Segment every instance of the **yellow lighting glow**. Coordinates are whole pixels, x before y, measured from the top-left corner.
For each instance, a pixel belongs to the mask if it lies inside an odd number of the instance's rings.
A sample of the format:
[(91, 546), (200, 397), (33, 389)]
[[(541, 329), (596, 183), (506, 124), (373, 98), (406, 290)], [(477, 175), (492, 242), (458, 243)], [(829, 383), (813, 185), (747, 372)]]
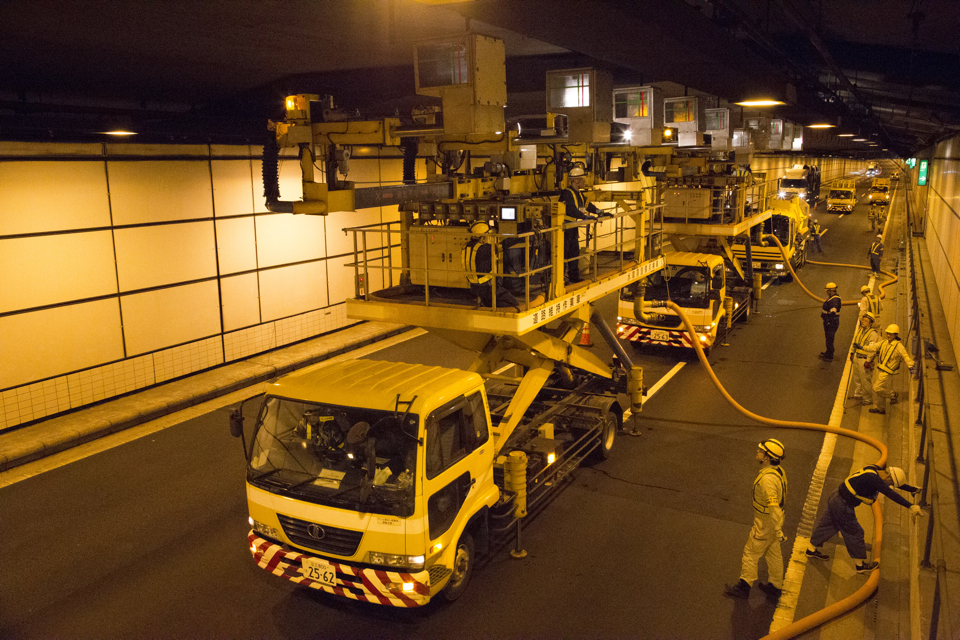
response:
[(736, 105), (746, 107), (767, 107), (784, 105), (785, 103), (781, 101), (770, 99), (761, 99), (757, 100), (749, 100), (735, 103)]
[(813, 129), (826, 129), (833, 128), (836, 126), (831, 124), (825, 123), (819, 123), (817, 124), (808, 125), (807, 127)]
[(402, 591), (405, 592), (413, 592), (414, 590), (414, 583), (410, 582), (404, 582), (402, 586)]
[(670, 129), (664, 129), (663, 136), (667, 138), (671, 137), (672, 135), (672, 130)]
[(856, 134), (848, 133), (841, 133), (843, 134), (838, 134), (838, 137), (854, 137), (855, 135)]
[(556, 454), (554, 453), (549, 453), (547, 457), (547, 461), (548, 465), (554, 463), (556, 459)]
[(137, 133), (135, 132), (123, 130), (113, 130), (109, 131), (102, 132), (107, 135), (118, 136), (128, 136), (137, 135)]

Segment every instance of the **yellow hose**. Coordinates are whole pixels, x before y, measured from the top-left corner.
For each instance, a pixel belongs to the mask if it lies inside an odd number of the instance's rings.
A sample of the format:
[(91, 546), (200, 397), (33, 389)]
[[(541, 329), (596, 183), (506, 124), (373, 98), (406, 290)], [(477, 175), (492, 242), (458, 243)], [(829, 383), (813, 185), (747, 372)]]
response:
[[(711, 380), (720, 393), (737, 411), (754, 421), (779, 427), (827, 432), (845, 436), (858, 440), (875, 448), (881, 453), (876, 464), (883, 468), (886, 464), (888, 453), (887, 447), (879, 440), (848, 429), (813, 423), (780, 420), (764, 417), (750, 411), (733, 399), (720, 382), (709, 363), (698, 340), (694, 339), (693, 344), (699, 359), (704, 366)], [(765, 636), (762, 640), (787, 640), (848, 612), (863, 602), (875, 592), (879, 583), (879, 569), (874, 569), (865, 584), (851, 595), (819, 611)], [(872, 508), (874, 519), (874, 540), (873, 544), (874, 560), (879, 562), (881, 553), (883, 517), (878, 502), (874, 502)], [(674, 310), (681, 319), (690, 336), (697, 336), (693, 325), (681, 308), (673, 301), (666, 301), (664, 305)]]

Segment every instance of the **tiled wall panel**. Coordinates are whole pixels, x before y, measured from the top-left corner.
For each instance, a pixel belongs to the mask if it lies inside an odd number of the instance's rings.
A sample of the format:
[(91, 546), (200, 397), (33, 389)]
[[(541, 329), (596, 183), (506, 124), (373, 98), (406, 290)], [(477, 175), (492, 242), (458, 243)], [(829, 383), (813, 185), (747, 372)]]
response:
[(263, 321), (273, 320), (302, 313), (327, 306), (327, 271), (325, 262), (314, 262), (259, 271), (260, 308)]
[(249, 273), (237, 276), (221, 278), (221, 297), (224, 331), (230, 331), (259, 324), (260, 320), (258, 278), (256, 273)]
[(19, 162), (0, 162), (0, 235), (37, 233), (110, 226), (110, 213), (105, 169), (103, 161), (63, 161)]
[[(255, 191), (253, 181), (254, 169), (252, 160), (214, 160), (210, 162), (213, 182), (214, 212), (217, 217), (247, 214), (254, 212), (254, 193), (262, 193), (262, 188)], [(257, 163), (256, 176), (260, 176), (260, 163)]]
[(145, 292), (121, 297), (125, 336), (128, 355), (138, 355), (221, 333), (217, 281), (208, 281), (194, 284)]
[(257, 267), (255, 224), (254, 217), (242, 217), (216, 221), (217, 249), (220, 269), (220, 273), (224, 275), (252, 270)]
[(115, 233), (116, 237), (117, 268), (121, 292), (172, 284), (217, 276), (213, 221), (118, 229)]
[(204, 218), (212, 216), (212, 195), (209, 162), (205, 159), (198, 160), (146, 161), (120, 161), (112, 160), (108, 162), (111, 201), (114, 225), (124, 225)]

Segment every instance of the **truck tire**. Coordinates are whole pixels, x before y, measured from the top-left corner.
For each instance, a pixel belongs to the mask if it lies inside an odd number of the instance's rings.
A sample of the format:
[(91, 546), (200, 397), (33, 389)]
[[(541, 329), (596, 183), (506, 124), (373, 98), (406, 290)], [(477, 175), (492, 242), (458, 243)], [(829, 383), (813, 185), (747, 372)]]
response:
[(608, 459), (612, 450), (620, 422), (612, 411), (606, 411), (603, 415), (598, 444), (591, 454), (592, 459), (596, 461), (600, 461)]
[(475, 563), (475, 547), (473, 537), (469, 531), (465, 531), (458, 541), (453, 564), (453, 574), (440, 594), (446, 602), (452, 602), (459, 598), (465, 590), (473, 571), (473, 567)]

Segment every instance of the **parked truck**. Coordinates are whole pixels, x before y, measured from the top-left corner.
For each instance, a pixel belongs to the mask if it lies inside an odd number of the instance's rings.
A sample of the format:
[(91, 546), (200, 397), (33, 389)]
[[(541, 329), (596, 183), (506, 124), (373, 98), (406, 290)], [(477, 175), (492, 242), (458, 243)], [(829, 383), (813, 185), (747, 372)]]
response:
[(798, 197), (804, 200), (810, 205), (815, 206), (820, 197), (820, 176), (819, 167), (806, 165), (796, 165), (792, 168), (787, 170), (779, 185), (779, 198), (784, 199)]
[[(790, 270), (779, 247), (769, 236), (776, 236), (784, 248), (786, 259), (795, 270), (801, 268), (806, 262), (806, 245), (809, 235), (810, 207), (800, 197), (787, 200), (776, 199), (771, 202), (772, 214), (763, 224), (752, 228), (749, 235), (750, 243), (750, 260), (753, 272), (776, 277), (790, 277)], [(739, 236), (732, 251), (739, 260), (747, 261), (746, 237)]]
[[(686, 348), (694, 348), (694, 340), (698, 341), (707, 355), (733, 322), (750, 319), (752, 288), (720, 255), (706, 253), (676, 252), (666, 255), (667, 263), (665, 269), (620, 290), (617, 333), (619, 338), (630, 342), (638, 349), (644, 344)], [(697, 333), (691, 336), (674, 310), (662, 305), (644, 306), (645, 301), (671, 301), (677, 304), (690, 319)]]
[(850, 179), (842, 179), (834, 182), (830, 189), (827, 200), (827, 212), (851, 213), (855, 207), (857, 201), (856, 190), (856, 180)]
[[(478, 555), (488, 551), (491, 539), (508, 531), (587, 456), (608, 457), (625, 412), (615, 392), (627, 390), (623, 379), (607, 379), (556, 367), (529, 405), (518, 427), (508, 432), (501, 428), (514, 396), (524, 393), (517, 381), (488, 380), (474, 372), (431, 366), (355, 359), (322, 368), (295, 373), (275, 381), (265, 395), (248, 445), (247, 492), (251, 530), (247, 539), (258, 566), (295, 583), (351, 599), (400, 607), (422, 606), (437, 596), (454, 601), (467, 585)], [(242, 429), (242, 419), (233, 417), (235, 431)]]

